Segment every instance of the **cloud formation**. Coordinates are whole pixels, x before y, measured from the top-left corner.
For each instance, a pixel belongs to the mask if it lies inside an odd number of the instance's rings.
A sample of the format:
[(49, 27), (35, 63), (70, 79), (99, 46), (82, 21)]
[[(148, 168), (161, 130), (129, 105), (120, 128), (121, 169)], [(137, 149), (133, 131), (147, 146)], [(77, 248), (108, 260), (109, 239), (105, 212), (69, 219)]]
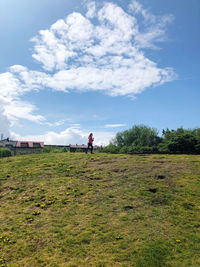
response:
[(171, 81), (177, 77), (172, 67), (161, 68), (153, 61), (145, 56), (145, 49), (157, 49), (158, 42), (162, 42), (166, 40), (166, 27), (173, 19), (173, 15), (156, 16), (143, 7), (138, 1), (134, 0), (130, 3), (128, 11), (123, 10), (120, 6), (110, 2), (103, 2), (100, 7), (96, 5), (95, 1), (88, 1), (86, 14), (75, 12), (70, 14), (64, 19), (59, 19), (52, 25), (48, 29), (39, 31), (38, 35), (32, 38), (33, 46), (33, 51), (32, 58), (42, 66), (43, 71), (31, 70), (24, 66), (17, 65), (11, 66), (7, 72), (0, 74), (0, 102), (3, 112), (1, 116), (2, 121), (5, 117), (13, 124), (20, 119), (24, 119), (53, 126), (52, 122), (48, 122), (44, 116), (39, 114), (36, 106), (23, 100), (22, 97), (32, 91), (45, 90), (46, 88), (67, 93), (70, 93), (72, 90), (84, 92), (91, 91), (101, 91), (106, 94), (112, 96), (123, 96), (127, 95), (133, 97), (151, 86), (156, 86)]
[(4, 115), (13, 123), (18, 119), (27, 119), (36, 122), (41, 122), (45, 120), (44, 116), (38, 115), (34, 115), (34, 111), (38, 109), (32, 104), (21, 100), (21, 97), (25, 94), (33, 90), (37, 90), (37, 83), (39, 84), (41, 80), (44, 75), (43, 73), (38, 73), (34, 71), (28, 71), (25, 67), (16, 65), (11, 67), (8, 72), (0, 74), (0, 99), (1, 107), (4, 111)]
[(124, 127), (127, 125), (125, 124), (107, 124), (103, 127), (108, 128), (113, 128)]
[[(136, 1), (132, 1), (129, 7), (132, 14), (126, 12), (120, 7), (112, 3), (104, 3), (103, 7), (97, 10), (94, 2), (88, 3), (88, 10), (85, 17), (79, 13), (73, 13), (67, 16), (65, 20), (62, 19), (51, 25), (50, 29), (40, 31), (38, 35), (31, 40), (34, 42), (34, 51), (33, 58), (37, 60), (42, 66), (44, 70), (50, 72), (49, 76), (41, 85), (57, 90), (67, 92), (72, 90), (83, 91), (102, 91), (111, 96), (128, 95), (136, 95), (152, 85), (160, 85), (166, 82), (173, 80), (176, 76), (172, 68), (159, 68), (156, 63), (152, 61), (145, 56), (144, 48), (156, 48), (155, 43), (165, 40), (166, 24), (172, 21), (172, 15), (157, 17), (151, 14)], [(140, 23), (147, 24), (149, 25), (144, 27), (144, 32), (140, 31)], [(138, 14), (143, 16), (143, 22), (137, 19)], [(93, 18), (97, 20), (93, 23)]]
[[(4, 115), (4, 111), (2, 107), (0, 105), (0, 139), (1, 137), (5, 138), (9, 137), (10, 129), (10, 123), (7, 117), (7, 116)], [(1, 101), (0, 103), (1, 105)]]
[(135, 46), (141, 49), (142, 48), (146, 48), (157, 49), (156, 43), (166, 41), (167, 37), (166, 36), (166, 26), (174, 20), (174, 16), (172, 14), (161, 16), (156, 16), (142, 6), (138, 1), (134, 0), (132, 0), (131, 4), (129, 5), (129, 9), (134, 13), (132, 14), (136, 17), (140, 15), (144, 18), (143, 19), (142, 23), (143, 29), (144, 30), (140, 31), (140, 27), (138, 27), (138, 31), (135, 37)]

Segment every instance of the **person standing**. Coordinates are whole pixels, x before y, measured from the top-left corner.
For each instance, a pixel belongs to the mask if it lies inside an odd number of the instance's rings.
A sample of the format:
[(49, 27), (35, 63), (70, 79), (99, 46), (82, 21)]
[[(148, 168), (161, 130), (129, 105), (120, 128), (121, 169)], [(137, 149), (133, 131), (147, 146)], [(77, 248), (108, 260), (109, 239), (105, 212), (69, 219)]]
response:
[(93, 137), (93, 133), (90, 133), (88, 137), (88, 146), (86, 152), (87, 153), (89, 148), (91, 148), (91, 155), (93, 152), (93, 144), (94, 138)]

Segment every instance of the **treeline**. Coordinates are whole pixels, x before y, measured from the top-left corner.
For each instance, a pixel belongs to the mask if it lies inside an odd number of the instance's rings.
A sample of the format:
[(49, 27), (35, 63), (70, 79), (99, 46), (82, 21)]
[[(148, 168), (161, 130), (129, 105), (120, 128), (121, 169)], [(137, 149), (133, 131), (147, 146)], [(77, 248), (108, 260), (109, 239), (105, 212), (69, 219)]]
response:
[(158, 130), (144, 125), (134, 125), (131, 129), (121, 132), (117, 133), (115, 138), (111, 141), (109, 145), (101, 149), (101, 152), (118, 153), (160, 153), (183, 154), (200, 154), (200, 128), (192, 129), (187, 129), (179, 128), (176, 130), (170, 130), (167, 128), (166, 130), (162, 130), (162, 136), (158, 136)]

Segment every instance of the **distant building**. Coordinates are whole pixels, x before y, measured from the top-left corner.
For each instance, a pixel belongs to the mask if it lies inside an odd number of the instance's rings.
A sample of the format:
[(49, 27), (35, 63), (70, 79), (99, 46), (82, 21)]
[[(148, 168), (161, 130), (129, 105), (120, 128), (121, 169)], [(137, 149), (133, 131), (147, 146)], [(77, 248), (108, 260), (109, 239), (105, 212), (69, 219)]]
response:
[(16, 147), (17, 141), (8, 140), (10, 139), (8, 138), (6, 139), (0, 140), (0, 147), (4, 147), (11, 148)]
[(9, 148), (12, 152), (13, 150), (14, 155), (18, 154), (33, 153), (37, 151), (40, 151), (44, 146), (44, 142), (26, 141), (17, 141), (9, 140), (9, 138), (1, 140), (0, 141), (0, 147), (4, 147)]
[(43, 148), (44, 146), (44, 142), (27, 141), (17, 141), (16, 146), (16, 147), (21, 148)]

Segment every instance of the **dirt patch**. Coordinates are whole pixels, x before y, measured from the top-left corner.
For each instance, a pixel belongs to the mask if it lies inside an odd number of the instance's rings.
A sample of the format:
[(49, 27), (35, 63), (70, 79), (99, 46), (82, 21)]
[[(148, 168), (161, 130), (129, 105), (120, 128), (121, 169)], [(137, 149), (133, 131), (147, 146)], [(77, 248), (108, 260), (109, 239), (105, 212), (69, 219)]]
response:
[(157, 179), (161, 179), (161, 180), (166, 178), (166, 176), (164, 175), (157, 175), (156, 177)]
[(130, 205), (126, 205), (128, 206), (124, 206), (123, 209), (126, 210), (130, 210), (134, 209), (134, 207)]
[(157, 188), (149, 188), (149, 190), (148, 191), (152, 193), (156, 193), (157, 192)]

